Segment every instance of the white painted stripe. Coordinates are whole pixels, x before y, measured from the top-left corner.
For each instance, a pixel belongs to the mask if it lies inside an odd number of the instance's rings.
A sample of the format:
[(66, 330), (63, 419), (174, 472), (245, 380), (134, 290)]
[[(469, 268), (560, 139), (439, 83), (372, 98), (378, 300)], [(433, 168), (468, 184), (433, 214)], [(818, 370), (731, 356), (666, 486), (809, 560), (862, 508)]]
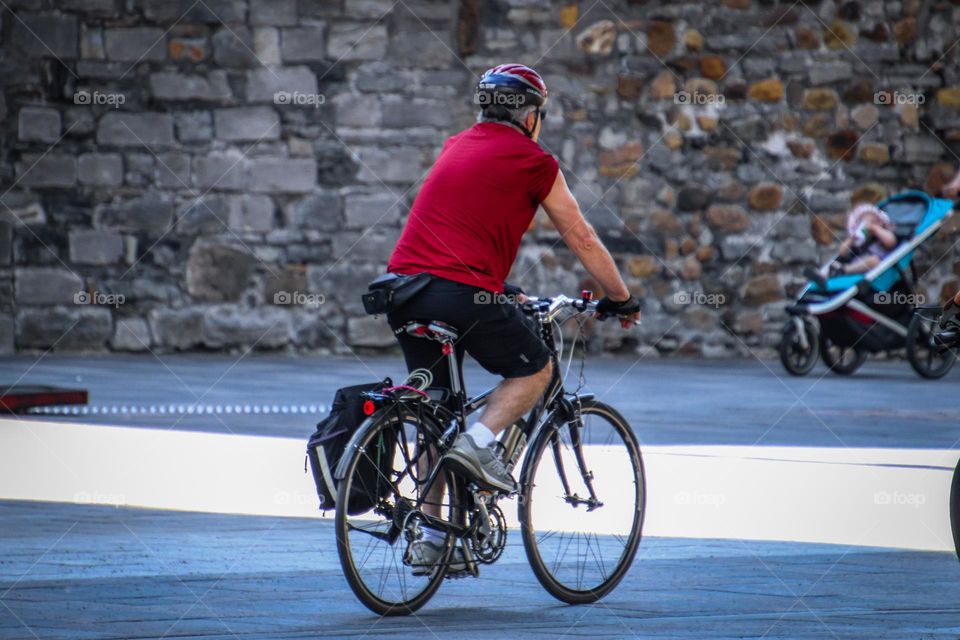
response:
[[(951, 474), (959, 453), (950, 450), (715, 446), (644, 446), (648, 493), (646, 535), (678, 537), (750, 539), (831, 543), (944, 551), (953, 550), (948, 505)], [(235, 435), (9, 419), (0, 419), (0, 498), (10, 499), (111, 504), (176, 510), (278, 516), (319, 517), (311, 472), (304, 472), (306, 439)], [(568, 514), (557, 514), (558, 526), (577, 527)], [(511, 522), (516, 522), (513, 502), (502, 504)], [(604, 467), (615, 468), (625, 462), (613, 456)]]

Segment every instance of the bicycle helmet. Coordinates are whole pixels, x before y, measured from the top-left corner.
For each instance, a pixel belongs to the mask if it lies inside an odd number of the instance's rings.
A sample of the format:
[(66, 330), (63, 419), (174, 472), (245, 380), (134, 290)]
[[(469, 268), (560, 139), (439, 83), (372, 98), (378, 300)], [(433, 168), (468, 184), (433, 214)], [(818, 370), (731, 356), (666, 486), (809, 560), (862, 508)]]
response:
[[(502, 64), (487, 70), (480, 79), (476, 89), (475, 102), (486, 111), (492, 111), (491, 115), (496, 119), (505, 120), (521, 128), (528, 137), (532, 137), (532, 131), (528, 131), (525, 126), (506, 115), (506, 111), (529, 106), (535, 106), (540, 119), (540, 108), (546, 100), (548, 93), (545, 83), (538, 73), (525, 65), (517, 64)], [(489, 107), (504, 107), (498, 110)]]

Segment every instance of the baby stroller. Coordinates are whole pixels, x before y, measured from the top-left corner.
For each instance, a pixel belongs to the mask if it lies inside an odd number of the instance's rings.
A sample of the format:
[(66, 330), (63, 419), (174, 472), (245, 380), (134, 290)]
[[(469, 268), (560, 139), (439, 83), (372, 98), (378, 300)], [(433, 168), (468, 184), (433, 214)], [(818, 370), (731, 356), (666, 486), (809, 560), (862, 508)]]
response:
[(825, 287), (811, 280), (801, 291), (796, 302), (785, 309), (791, 317), (784, 326), (778, 350), (782, 364), (791, 375), (803, 376), (811, 371), (820, 354), (831, 371), (842, 376), (852, 374), (862, 365), (868, 354), (905, 348), (911, 367), (924, 378), (940, 378), (950, 370), (957, 358), (953, 352), (939, 348), (934, 339), (935, 323), (928, 315), (917, 313), (919, 298), (915, 291), (917, 276), (912, 261), (915, 250), (938, 231), (955, 206), (951, 201), (933, 198), (920, 191), (907, 191), (888, 198), (878, 204), (895, 226), (898, 246), (868, 273), (837, 275), (825, 280)]

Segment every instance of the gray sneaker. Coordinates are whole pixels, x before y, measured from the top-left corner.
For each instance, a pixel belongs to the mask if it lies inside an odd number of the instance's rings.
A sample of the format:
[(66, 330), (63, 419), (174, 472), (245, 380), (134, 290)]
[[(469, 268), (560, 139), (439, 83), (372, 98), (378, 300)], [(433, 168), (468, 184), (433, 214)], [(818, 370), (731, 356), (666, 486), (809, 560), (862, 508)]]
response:
[(470, 478), (479, 484), (505, 492), (513, 492), (516, 488), (516, 484), (513, 478), (507, 470), (502, 460), (493, 447), (479, 447), (470, 435), (460, 434), (450, 451), (446, 454), (445, 461), (458, 472)]
[[(414, 576), (430, 575), (442, 558), (445, 548), (444, 544), (425, 539), (412, 541), (408, 548), (409, 560)], [(447, 569), (448, 574), (466, 571), (466, 563), (461, 545), (457, 543)]]

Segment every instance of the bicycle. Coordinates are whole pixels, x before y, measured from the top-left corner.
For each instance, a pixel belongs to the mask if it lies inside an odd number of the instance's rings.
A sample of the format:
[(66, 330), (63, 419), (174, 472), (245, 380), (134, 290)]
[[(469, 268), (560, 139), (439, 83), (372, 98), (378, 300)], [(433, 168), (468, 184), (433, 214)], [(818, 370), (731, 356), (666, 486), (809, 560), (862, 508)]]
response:
[[(499, 502), (517, 497), (521, 536), (527, 557), (540, 584), (553, 596), (569, 604), (592, 603), (608, 594), (623, 578), (632, 563), (641, 539), (647, 492), (640, 446), (627, 421), (613, 408), (588, 393), (566, 392), (560, 368), (563, 348), (558, 321), (594, 311), (597, 304), (586, 290), (580, 297), (528, 298), (521, 308), (532, 317), (552, 355), (553, 375), (541, 399), (525, 419), (508, 428), (501, 437), (503, 459), (511, 472), (524, 455), (516, 493), (506, 494), (481, 489), (468, 479), (456, 475), (442, 464), (443, 456), (466, 426), (467, 417), (483, 407), (493, 389), (467, 399), (454, 346), (458, 336), (454, 328), (437, 321), (410, 321), (400, 329), (410, 334), (439, 342), (450, 371), (452, 386), (449, 392), (427, 391), (429, 379), (369, 394), (363, 410), (368, 417), (349, 442), (334, 473), (339, 484), (335, 523), (338, 553), (346, 579), (355, 595), (367, 608), (382, 616), (414, 613), (434, 595), (445, 577), (478, 576), (480, 565), (494, 563), (503, 553), (507, 539), (507, 522)], [(410, 576), (409, 544), (422, 537), (424, 528), (443, 533), (446, 547), (436, 568), (424, 576)], [(359, 492), (375, 495), (376, 506), (365, 514), (351, 515), (348, 508), (349, 497)], [(454, 575), (449, 571), (456, 546), (462, 548), (466, 567)], [(395, 449), (390, 473), (378, 471), (391, 444)], [(375, 487), (364, 477), (377, 468)]]

